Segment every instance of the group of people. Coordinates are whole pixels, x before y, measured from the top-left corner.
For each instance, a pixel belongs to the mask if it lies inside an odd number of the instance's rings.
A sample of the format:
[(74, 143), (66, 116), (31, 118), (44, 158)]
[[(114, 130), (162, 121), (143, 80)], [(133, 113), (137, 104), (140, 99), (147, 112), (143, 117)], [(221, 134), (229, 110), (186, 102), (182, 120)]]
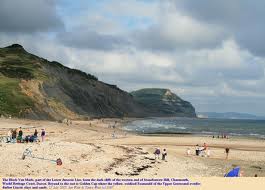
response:
[[(209, 148), (207, 144), (205, 143), (204, 142), (203, 146), (199, 146), (199, 145), (198, 143), (195, 147), (195, 155), (197, 156), (210, 157), (210, 155), (211, 153)], [(226, 158), (224, 159), (228, 159), (229, 151), (230, 153), (230, 148), (226, 147), (225, 150)], [(188, 147), (186, 153), (188, 156), (191, 155), (191, 149), (189, 148)]]
[[(205, 143), (204, 142), (203, 146), (199, 146), (198, 143), (195, 147), (195, 155), (198, 156), (210, 157), (210, 150), (207, 144)], [(190, 155), (190, 149), (187, 150), (187, 155)]]
[[(198, 143), (195, 147), (195, 155), (197, 156), (210, 157), (211, 153), (211, 152), (207, 144), (205, 143), (204, 142), (203, 146), (199, 146), (199, 145)], [(155, 158), (156, 159), (160, 159), (160, 155), (162, 155), (162, 160), (166, 160), (167, 153), (166, 149), (163, 149), (162, 154), (159, 148), (156, 148), (154, 152)], [(226, 155), (225, 159), (228, 159), (229, 151), (230, 153), (230, 148), (226, 147), (225, 149), (225, 153)], [(191, 148), (187, 148), (186, 154), (189, 156), (191, 155)]]
[[(160, 159), (160, 157), (161, 152), (159, 148), (156, 148), (154, 153), (155, 157), (155, 159)], [(162, 154), (162, 159), (161, 157), (162, 160), (166, 160), (167, 153), (166, 149), (163, 149)]]
[[(38, 138), (38, 132), (36, 128), (34, 132), (32, 135), (24, 135), (23, 131), (21, 127), (18, 128), (20, 129), (11, 129), (8, 131), (7, 138), (7, 143), (22, 143), (27, 142), (25, 143), (32, 142), (36, 142), (41, 141)], [(42, 129), (41, 132), (41, 137), (42, 143), (45, 139), (46, 133), (44, 129)]]
[(226, 134), (223, 134), (215, 136), (213, 134), (212, 138), (216, 138), (229, 139), (228, 135)]

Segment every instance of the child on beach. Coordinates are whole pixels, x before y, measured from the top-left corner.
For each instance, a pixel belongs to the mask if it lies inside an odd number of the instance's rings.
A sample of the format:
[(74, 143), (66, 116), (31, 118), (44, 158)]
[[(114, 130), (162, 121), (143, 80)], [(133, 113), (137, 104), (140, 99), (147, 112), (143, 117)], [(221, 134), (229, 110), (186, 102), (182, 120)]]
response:
[(46, 134), (45, 130), (43, 129), (42, 128), (41, 134), (42, 142), (44, 142)]
[(166, 149), (163, 149), (162, 158), (162, 160), (166, 160), (165, 159), (167, 155)]

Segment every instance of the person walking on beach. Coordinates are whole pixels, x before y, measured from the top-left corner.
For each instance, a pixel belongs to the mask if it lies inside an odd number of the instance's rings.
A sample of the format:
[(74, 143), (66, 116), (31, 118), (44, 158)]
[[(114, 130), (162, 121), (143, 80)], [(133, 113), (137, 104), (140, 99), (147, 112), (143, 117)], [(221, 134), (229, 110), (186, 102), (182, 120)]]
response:
[(44, 142), (46, 134), (45, 130), (43, 129), (42, 128), (41, 134), (42, 142)]
[(227, 147), (226, 149), (225, 147), (226, 159), (227, 161), (228, 157), (230, 149)]
[(166, 149), (163, 149), (162, 156), (162, 160), (165, 160), (167, 155)]
[(160, 149), (158, 148), (157, 147), (154, 153), (155, 157), (155, 159), (158, 158), (159, 160), (160, 153)]

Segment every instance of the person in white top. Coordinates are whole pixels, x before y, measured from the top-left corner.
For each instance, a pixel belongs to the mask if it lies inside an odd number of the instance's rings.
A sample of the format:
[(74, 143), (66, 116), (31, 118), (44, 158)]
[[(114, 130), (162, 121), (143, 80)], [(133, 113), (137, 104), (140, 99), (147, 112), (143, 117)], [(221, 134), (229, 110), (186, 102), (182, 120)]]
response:
[(167, 153), (165, 148), (164, 150), (163, 148), (162, 156), (162, 160), (166, 160)]
[(191, 149), (189, 148), (188, 147), (186, 152), (188, 156), (191, 155)]
[(7, 137), (8, 135), (7, 140), (7, 142), (11, 142), (12, 137), (12, 133), (11, 128), (8, 132)]

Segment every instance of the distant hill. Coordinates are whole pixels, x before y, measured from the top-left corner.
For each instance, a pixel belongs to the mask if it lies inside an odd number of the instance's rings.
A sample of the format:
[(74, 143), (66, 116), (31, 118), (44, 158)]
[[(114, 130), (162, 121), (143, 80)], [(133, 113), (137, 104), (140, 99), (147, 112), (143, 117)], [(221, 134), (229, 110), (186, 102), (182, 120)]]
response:
[(144, 106), (149, 110), (155, 115), (164, 116), (171, 116), (190, 117), (196, 117), (195, 108), (188, 102), (183, 100), (175, 94), (173, 93), (168, 89), (150, 88), (145, 88), (147, 89), (143, 89), (131, 92), (135, 100)]
[(209, 112), (199, 112), (198, 115), (198, 117), (204, 118), (208, 118), (225, 119), (254, 119), (256, 120), (263, 119), (261, 120), (265, 119), (265, 117), (258, 116), (251, 114), (244, 113), (228, 112), (223, 113)]

